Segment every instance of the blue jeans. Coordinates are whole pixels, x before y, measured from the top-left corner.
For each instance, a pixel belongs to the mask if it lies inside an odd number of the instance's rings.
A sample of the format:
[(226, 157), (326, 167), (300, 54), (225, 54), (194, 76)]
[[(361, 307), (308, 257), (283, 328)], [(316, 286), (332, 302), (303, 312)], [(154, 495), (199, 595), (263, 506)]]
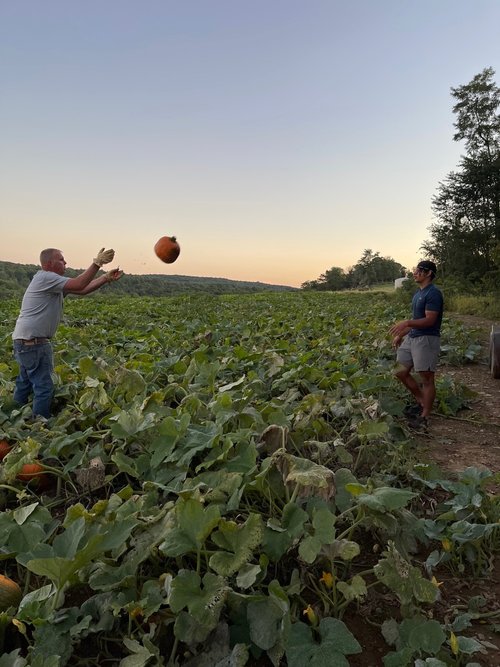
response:
[(39, 415), (50, 418), (50, 409), (54, 391), (54, 386), (52, 377), (53, 367), (53, 354), (50, 342), (28, 345), (18, 340), (14, 340), (14, 356), (19, 365), (19, 374), (15, 382), (14, 400), (24, 406), (28, 401), (30, 394), (33, 393), (33, 415)]

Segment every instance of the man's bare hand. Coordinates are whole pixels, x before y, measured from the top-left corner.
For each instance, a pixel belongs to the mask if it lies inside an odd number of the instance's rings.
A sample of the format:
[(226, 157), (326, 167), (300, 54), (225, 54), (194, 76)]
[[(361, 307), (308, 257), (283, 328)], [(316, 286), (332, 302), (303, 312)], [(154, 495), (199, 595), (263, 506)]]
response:
[(392, 347), (396, 349), (400, 346), (403, 339), (403, 336), (401, 335), (394, 335), (392, 338)]
[(111, 270), (105, 274), (107, 282), (111, 282), (119, 280), (123, 275), (124, 272), (122, 271), (118, 268)]
[(396, 323), (389, 330), (393, 337), (399, 336), (402, 338), (408, 331), (410, 329), (408, 320), (404, 320)]

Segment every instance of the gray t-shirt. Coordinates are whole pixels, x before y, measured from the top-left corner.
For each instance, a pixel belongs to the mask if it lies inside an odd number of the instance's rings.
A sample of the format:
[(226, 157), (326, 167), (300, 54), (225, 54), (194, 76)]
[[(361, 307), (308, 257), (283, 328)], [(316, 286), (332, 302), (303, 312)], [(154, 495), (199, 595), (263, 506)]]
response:
[(50, 271), (40, 270), (35, 274), (24, 295), (19, 315), (12, 335), (12, 339), (30, 339), (38, 337), (52, 338), (55, 333), (60, 322), (63, 310), (63, 289), (69, 278)]

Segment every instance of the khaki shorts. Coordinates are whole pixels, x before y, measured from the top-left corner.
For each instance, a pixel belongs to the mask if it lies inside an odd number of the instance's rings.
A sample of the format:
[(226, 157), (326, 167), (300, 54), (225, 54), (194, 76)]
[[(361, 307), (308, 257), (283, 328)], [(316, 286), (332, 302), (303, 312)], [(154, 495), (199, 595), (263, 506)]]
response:
[(403, 340), (397, 351), (397, 362), (409, 368), (413, 367), (416, 372), (424, 372), (428, 371), (435, 372), (437, 367), (440, 353), (440, 336), (423, 336), (411, 337), (407, 335)]

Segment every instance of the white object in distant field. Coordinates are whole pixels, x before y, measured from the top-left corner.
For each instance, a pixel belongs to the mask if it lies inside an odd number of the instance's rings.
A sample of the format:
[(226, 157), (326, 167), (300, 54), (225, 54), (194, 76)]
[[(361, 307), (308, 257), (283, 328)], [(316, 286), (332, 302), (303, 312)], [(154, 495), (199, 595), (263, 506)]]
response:
[(404, 282), (409, 278), (406, 277), (401, 277), (394, 280), (394, 288), (397, 289), (401, 288), (402, 287)]

